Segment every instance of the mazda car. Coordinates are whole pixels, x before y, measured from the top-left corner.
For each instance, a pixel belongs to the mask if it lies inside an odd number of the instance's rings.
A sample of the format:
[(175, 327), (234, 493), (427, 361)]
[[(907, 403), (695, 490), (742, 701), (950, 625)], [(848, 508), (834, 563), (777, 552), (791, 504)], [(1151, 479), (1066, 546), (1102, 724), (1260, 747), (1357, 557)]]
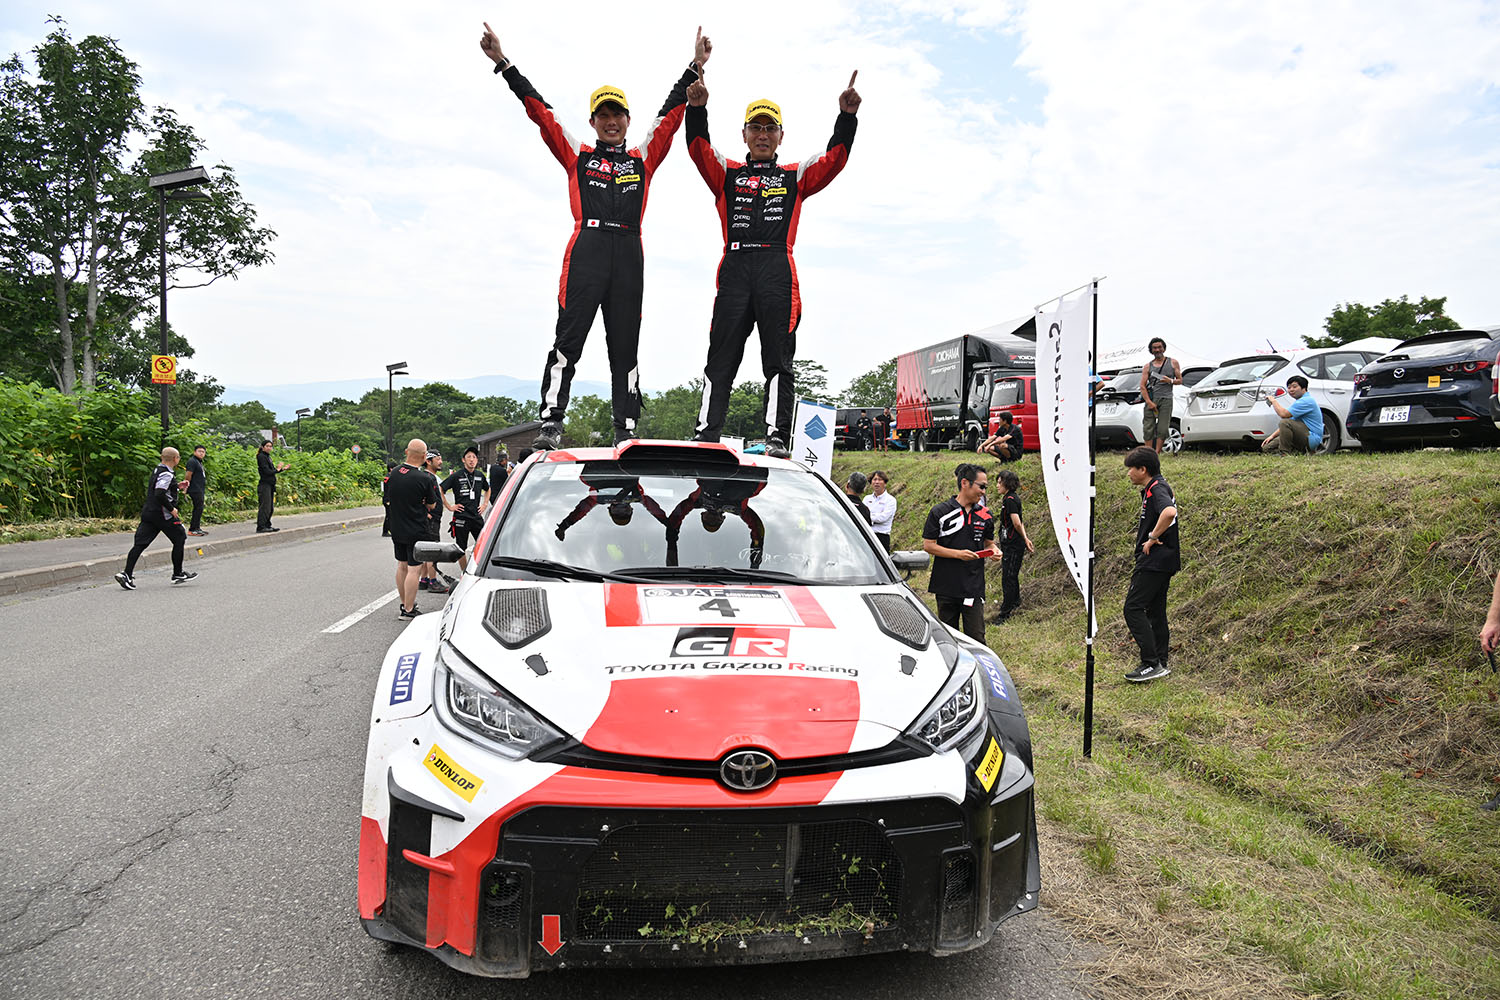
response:
[(1494, 367), (1500, 354), (1500, 327), (1487, 329), (1441, 331), (1405, 341), (1359, 372), (1347, 420), (1347, 430), (1369, 449), (1431, 445), (1500, 445), (1500, 435), (1491, 401), (1494, 395)]
[[(376, 681), (364, 778), (358, 866), (358, 914), (370, 936), (428, 952), (449, 966), (480, 976), (515, 977), (568, 967), (666, 967), (775, 962), (902, 951), (947, 955), (984, 946), (1002, 921), (1037, 907), (1040, 885), (1030, 733), (1014, 679), (995, 652), (940, 624), (902, 580), (927, 562), (924, 553), (887, 554), (844, 496), (819, 474), (787, 461), (739, 454), (719, 444), (630, 441), (617, 447), (538, 453), (517, 469), (490, 513), (470, 563), (441, 613), (417, 617), (389, 648)], [(457, 546), (424, 541), (421, 555), (451, 562)]]

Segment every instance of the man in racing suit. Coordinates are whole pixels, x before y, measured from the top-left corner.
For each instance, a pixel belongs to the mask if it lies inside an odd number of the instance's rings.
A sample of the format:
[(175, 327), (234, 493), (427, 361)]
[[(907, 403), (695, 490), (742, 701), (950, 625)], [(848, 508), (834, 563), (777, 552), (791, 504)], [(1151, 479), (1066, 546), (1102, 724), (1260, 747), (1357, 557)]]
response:
[(748, 149), (746, 162), (727, 159), (710, 144), (707, 123), (707, 90), (700, 80), (689, 86), (686, 119), (689, 154), (714, 196), (724, 238), (724, 252), (718, 272), (703, 393), (695, 440), (717, 442), (726, 416), (730, 393), (752, 325), (759, 329), (765, 389), (766, 452), (773, 457), (788, 457), (794, 401), (793, 364), (801, 304), (793, 251), (802, 200), (823, 189), (844, 168), (854, 138), (860, 97), (853, 87), (857, 70), (839, 99), (840, 111), (826, 152), (811, 160), (782, 164), (775, 158), (783, 133), (780, 107), (767, 99), (749, 104), (742, 134)]
[(183, 566), (186, 532), (180, 520), (177, 508), (179, 485), (175, 478), (175, 469), (179, 462), (180, 454), (176, 448), (167, 447), (162, 450), (159, 463), (152, 471), (147, 482), (147, 495), (143, 506), (139, 525), (123, 571), (115, 575), (115, 579), (124, 590), (138, 589), (133, 574), (138, 558), (159, 534), (165, 534), (172, 543), (173, 585), (183, 584), (197, 577), (196, 572), (184, 572)]
[(699, 78), (711, 52), (711, 42), (699, 30), (693, 62), (674, 85), (641, 145), (627, 148), (624, 137), (631, 117), (624, 93), (607, 85), (596, 90), (590, 100), (590, 119), (598, 142), (577, 141), (556, 121), (551, 108), (501, 50), (499, 39), (486, 23), (480, 47), (490, 57), (541, 132), (544, 143), (569, 174), (569, 198), (575, 225), (563, 259), (554, 343), (546, 359), (541, 388), (540, 427), (533, 449), (559, 448), (571, 381), (596, 314), (602, 305), (610, 367), (615, 444), (633, 437), (641, 406), (638, 365), (638, 349), (643, 289), (643, 249), (640, 230), (651, 179), (667, 154), (682, 119), (687, 84)]

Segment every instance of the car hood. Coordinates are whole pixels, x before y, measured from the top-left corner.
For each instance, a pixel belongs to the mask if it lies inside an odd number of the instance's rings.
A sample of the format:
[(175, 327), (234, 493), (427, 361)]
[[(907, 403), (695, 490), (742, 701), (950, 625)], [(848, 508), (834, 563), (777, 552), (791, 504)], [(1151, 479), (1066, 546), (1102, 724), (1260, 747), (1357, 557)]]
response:
[[(473, 665), (573, 738), (600, 752), (691, 760), (716, 759), (735, 747), (756, 745), (783, 759), (832, 755), (883, 747), (911, 724), (939, 691), (950, 673), (949, 656), (924, 631), (941, 630), (904, 586), (856, 587), (649, 585), (568, 582), (544, 583), (473, 580), (444, 617), (444, 637)], [(494, 623), (514, 621), (516, 608), (536, 609), (538, 592), (545, 603), (545, 626), (538, 615), (531, 618), (540, 634), (509, 649), (497, 636)], [(893, 637), (899, 617), (918, 624), (917, 643)], [(876, 607), (886, 608), (885, 629)]]

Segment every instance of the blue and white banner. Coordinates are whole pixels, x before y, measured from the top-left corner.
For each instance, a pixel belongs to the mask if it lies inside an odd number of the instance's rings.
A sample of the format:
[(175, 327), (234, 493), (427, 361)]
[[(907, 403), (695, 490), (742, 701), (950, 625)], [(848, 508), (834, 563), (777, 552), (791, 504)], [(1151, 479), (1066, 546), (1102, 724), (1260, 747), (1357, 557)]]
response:
[[(1042, 305), (1036, 310), (1038, 427), (1045, 486), (1054, 529), (1066, 566), (1088, 603), (1089, 565), (1092, 556), (1091, 501), (1093, 472), (1089, 442), (1088, 390), (1090, 383), (1090, 354), (1093, 337), (1095, 283)], [(1088, 635), (1091, 639), (1097, 630), (1096, 619), (1090, 621)]]
[(806, 400), (799, 399), (796, 404), (791, 458), (822, 474), (826, 478), (832, 478), (832, 456), (837, 412), (835, 407)]

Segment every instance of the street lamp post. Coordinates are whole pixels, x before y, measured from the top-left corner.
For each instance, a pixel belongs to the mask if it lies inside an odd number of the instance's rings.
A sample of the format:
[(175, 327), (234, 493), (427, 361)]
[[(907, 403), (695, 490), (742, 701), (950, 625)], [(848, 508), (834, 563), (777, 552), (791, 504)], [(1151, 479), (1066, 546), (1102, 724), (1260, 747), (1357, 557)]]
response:
[(389, 461), (395, 461), (393, 419), (393, 380), (396, 375), (407, 375), (407, 362), (403, 362), (387, 365), (388, 377), (388, 417), (387, 440), (387, 453)]
[[(167, 270), (166, 257), (167, 220), (166, 207), (167, 201), (207, 200), (210, 196), (196, 192), (175, 193), (179, 189), (208, 183), (209, 177), (204, 167), (196, 166), (188, 169), (150, 176), (147, 184), (159, 193), (160, 245), (160, 267), (159, 342), (161, 355), (169, 354), (167, 318)], [(160, 404), (163, 444), (169, 431), (169, 386), (163, 383), (160, 387)]]
[(296, 450), (300, 453), (300, 422), (303, 417), (311, 414), (312, 410), (309, 408), (301, 408), (296, 411), (297, 425), (296, 423), (297, 437), (297, 445)]

